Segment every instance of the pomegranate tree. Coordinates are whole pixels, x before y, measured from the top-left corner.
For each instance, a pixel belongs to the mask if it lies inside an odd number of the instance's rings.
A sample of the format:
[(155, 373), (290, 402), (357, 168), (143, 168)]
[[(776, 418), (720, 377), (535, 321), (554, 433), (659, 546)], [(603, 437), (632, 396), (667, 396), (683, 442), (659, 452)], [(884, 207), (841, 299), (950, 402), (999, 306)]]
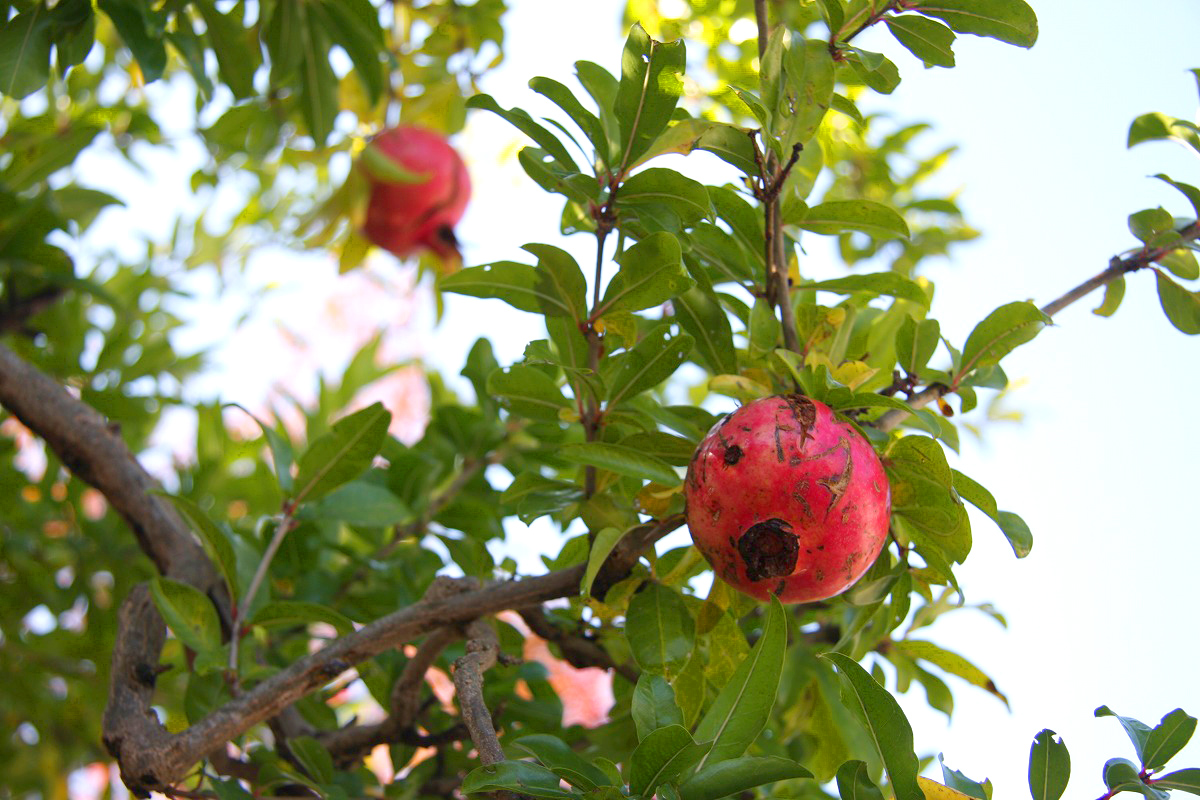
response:
[(890, 489), (883, 466), (873, 448), (852, 425), (837, 418), (828, 406), (797, 393), (756, 399), (727, 416), (708, 433), (690, 462), (685, 485), (686, 515), (693, 542), (720, 578), (741, 591), (764, 600), (775, 594), (782, 602), (808, 602), (832, 597), (848, 588), (871, 566), (885, 544), (890, 518)]
[(469, 175), (460, 156), (442, 134), (415, 126), (401, 126), (383, 131), (372, 139), (362, 162), (370, 185), (370, 194), (364, 228), (365, 235), (373, 243), (401, 257), (407, 257), (423, 249), (431, 251), (444, 260), (459, 261), (458, 247), (453, 229), (464, 213), (471, 191)]

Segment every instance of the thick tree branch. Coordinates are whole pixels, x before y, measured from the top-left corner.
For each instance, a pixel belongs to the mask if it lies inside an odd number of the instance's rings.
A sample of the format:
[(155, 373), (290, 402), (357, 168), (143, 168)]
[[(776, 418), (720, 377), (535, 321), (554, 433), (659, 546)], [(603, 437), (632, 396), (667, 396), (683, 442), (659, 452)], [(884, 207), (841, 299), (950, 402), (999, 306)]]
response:
[(60, 384), (0, 344), (0, 404), (43, 440), (75, 476), (99, 490), (130, 527), (140, 546), (162, 574), (195, 587), (213, 598), (226, 623), (230, 618), (228, 598), (220, 578), (207, 555), (168, 501), (152, 493), (158, 486), (152, 477), (140, 466), (119, 434), (119, 424), (111, 423)]
[(461, 714), (479, 753), (480, 761), (485, 765), (493, 764), (504, 760), (505, 756), (483, 695), (483, 673), (496, 664), (500, 653), (498, 635), (486, 619), (476, 619), (466, 626), (467, 653), (456, 661), (453, 678)]
[[(169, 734), (151, 709), (151, 694), (145, 678), (155, 674), (163, 637), (148, 635), (163, 628), (146, 588), (140, 586), (122, 605), (113, 669), (110, 702), (104, 719), (105, 743), (120, 765), (123, 781), (135, 793), (165, 787), (181, 779), (206, 754), (326, 684), (351, 667), (380, 653), (447, 625), (463, 625), (501, 610), (524, 608), (577, 593), (585, 568), (584, 564), (537, 577), (494, 584), (450, 597), (428, 599), (379, 619), (301, 659), (252, 688), (182, 732)], [(600, 593), (627, 574), (646, 548), (684, 523), (681, 514), (635, 527), (616, 546), (593, 584)]]

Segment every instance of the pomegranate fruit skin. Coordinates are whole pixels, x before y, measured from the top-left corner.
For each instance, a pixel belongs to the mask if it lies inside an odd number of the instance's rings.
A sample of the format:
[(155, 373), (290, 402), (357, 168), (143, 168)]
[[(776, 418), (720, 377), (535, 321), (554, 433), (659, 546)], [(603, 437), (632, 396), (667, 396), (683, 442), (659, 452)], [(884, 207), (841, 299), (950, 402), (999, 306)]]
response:
[(453, 228), (464, 214), (471, 192), (470, 176), (462, 159), (442, 134), (415, 126), (401, 126), (383, 131), (372, 139), (371, 143), (406, 171), (425, 176), (423, 181), (412, 183), (391, 182), (367, 173), (370, 189), (364, 232), (368, 241), (403, 258), (427, 248), (443, 258), (459, 257)]
[(862, 576), (879, 555), (888, 535), (891, 507), (890, 488), (883, 465), (874, 449), (851, 424), (837, 419), (829, 407), (801, 394), (765, 397), (746, 404), (715, 425), (700, 444), (689, 465), (685, 484), (686, 516), (693, 542), (720, 578), (738, 590), (764, 601), (774, 594), (782, 602), (799, 603), (826, 599), (844, 591)]

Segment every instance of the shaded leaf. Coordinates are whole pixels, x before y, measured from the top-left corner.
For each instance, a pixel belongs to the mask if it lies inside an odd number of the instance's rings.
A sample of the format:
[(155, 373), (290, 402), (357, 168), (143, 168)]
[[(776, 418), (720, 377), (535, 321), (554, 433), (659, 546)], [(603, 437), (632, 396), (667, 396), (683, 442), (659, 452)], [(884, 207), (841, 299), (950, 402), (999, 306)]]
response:
[(180, 642), (197, 654), (196, 672), (204, 672), (221, 666), (219, 656), (222, 650), (222, 641), (219, 617), (211, 600), (201, 591), (189, 585), (164, 577), (155, 577), (149, 584), (154, 602), (166, 625)]
[(213, 561), (225, 582), (235, 607), (241, 590), (237, 580), (237, 565), (235, 552), (228, 537), (208, 516), (198, 505), (188, 498), (162, 493), (170, 501), (198, 535), (209, 558)]
[(575, 795), (561, 788), (559, 776), (552, 771), (540, 765), (525, 761), (507, 760), (493, 764), (477, 767), (466, 775), (460, 789), (465, 794), (472, 794), (508, 790), (539, 798), (547, 798), (555, 800), (577, 797)]
[(871, 779), (869, 771), (865, 762), (858, 760), (850, 760), (841, 765), (836, 774), (836, 782), (841, 800), (884, 800), (883, 794)]
[(1155, 726), (1147, 737), (1141, 758), (1143, 769), (1158, 771), (1189, 742), (1197, 727), (1197, 719), (1189, 715), (1180, 708), (1176, 708), (1163, 717), (1159, 725)]
[(908, 226), (901, 215), (891, 207), (875, 201), (857, 199), (828, 201), (809, 208), (802, 220), (797, 223), (800, 228), (821, 234), (832, 235), (850, 231), (858, 231), (879, 239), (908, 238), (910, 234)]
[(884, 272), (848, 276), (816, 282), (800, 283), (797, 288), (827, 291), (845, 294), (861, 291), (879, 295), (885, 295), (909, 300), (927, 308), (929, 304), (929, 298), (925, 291), (914, 281), (895, 272)]
[(497, 397), (513, 413), (533, 419), (558, 421), (562, 411), (571, 408), (571, 404), (553, 379), (536, 367), (520, 364), (494, 371), (488, 378), (487, 385), (489, 393)]
[(673, 467), (662, 459), (642, 453), (632, 448), (616, 444), (597, 442), (582, 442), (563, 445), (557, 452), (559, 456), (571, 462), (601, 468), (618, 474), (640, 479), (655, 481), (665, 486), (678, 486), (682, 481)]
[(1196, 795), (1200, 795), (1200, 768), (1187, 768), (1165, 774), (1155, 779), (1155, 786), (1168, 790), (1180, 790)]
[(991, 679), (981, 670), (965, 658), (930, 642), (910, 639), (895, 642), (895, 648), (912, 658), (923, 660), (936, 666), (946, 672), (961, 678), (971, 684), (987, 691), (999, 699), (1008, 707), (1008, 700)]
[(315, 603), (298, 601), (273, 601), (265, 604), (256, 611), (249, 622), (267, 627), (304, 625), (319, 622), (326, 623), (334, 627), (341, 636), (354, 632), (354, 623), (341, 612), (331, 607)]
[(632, 795), (651, 796), (660, 785), (674, 781), (685, 771), (694, 766), (708, 748), (708, 744), (697, 744), (685, 727), (675, 724), (651, 731), (635, 748), (630, 760), (630, 773), (629, 788)]
[(331, 430), (314, 441), (299, 458), (294, 499), (296, 503), (313, 501), (356, 477), (367, 469), (382, 447), (387, 435), (391, 415), (381, 403), (377, 402), (343, 418), (333, 425)]
[(648, 582), (631, 600), (627, 611), (625, 633), (634, 659), (643, 670), (656, 674), (677, 675), (687, 662), (693, 648), (695, 636), (695, 623), (679, 593), (656, 582)]
[(631, 701), (631, 715), (634, 721), (639, 740), (643, 740), (654, 731), (669, 726), (684, 725), (684, 719), (670, 684), (661, 675), (645, 672), (639, 676)]
[(961, 376), (978, 368), (993, 365), (1018, 346), (1031, 340), (1050, 322), (1050, 318), (1031, 303), (1026, 301), (1017, 301), (997, 308), (975, 327), (968, 337), (961, 354), (961, 367), (957, 374)]
[(512, 743), (516, 746), (522, 748), (539, 760), (542, 764), (571, 785), (586, 791), (597, 787), (613, 785), (610, 779), (604, 772), (577, 753), (558, 737), (544, 734), (521, 736)]
[(673, 298), (672, 307), (680, 326), (693, 337), (696, 352), (713, 374), (733, 374), (737, 372), (737, 363), (730, 322), (728, 316), (714, 293), (695, 287)]
[(691, 288), (696, 283), (683, 270), (681, 249), (678, 240), (667, 232), (652, 233), (616, 257), (621, 269), (610, 281), (599, 307), (593, 310), (593, 316), (602, 316), (618, 311), (637, 311), (659, 305)]
[(1125, 295), (1126, 283), (1124, 276), (1119, 276), (1106, 284), (1101, 305), (1093, 309), (1093, 313), (1106, 317), (1112, 316), (1119, 307)]
[(762, 785), (782, 780), (813, 777), (812, 773), (802, 765), (790, 759), (771, 756), (743, 756), (738, 758), (711, 762), (684, 781), (679, 788), (682, 800), (716, 800), (723, 797), (733, 796)]
[(1022, 0), (923, 0), (917, 10), (922, 14), (939, 18), (955, 31), (993, 38), (1007, 43), (1029, 48), (1037, 41), (1038, 27), (1036, 16), (1032, 8)]
[(1200, 293), (1191, 292), (1177, 284), (1161, 270), (1155, 269), (1158, 293), (1162, 309), (1173, 326), (1188, 335), (1200, 334)]
[(585, 573), (581, 583), (581, 595), (587, 598), (591, 593), (591, 588), (596, 576), (613, 549), (625, 533), (621, 529), (614, 527), (605, 527), (596, 533), (593, 539), (590, 550)]
[(51, 36), (51, 20), (50, 13), (43, 3), (39, 2), (8, 19), (6, 6), (5, 20), (0, 26), (0, 93), (19, 100), (44, 87), (49, 79)]
[(952, 30), (940, 23), (930, 19), (912, 14), (885, 17), (885, 21), (892, 35), (915, 56), (927, 64), (944, 67), (953, 67), (955, 63), (952, 45), (956, 37)]
[(684, 42), (663, 43), (652, 39), (639, 23), (634, 23), (626, 41), (622, 57), (622, 72), (614, 104), (614, 111), (619, 123), (622, 170), (626, 168), (645, 152), (666, 127), (683, 91), (682, 77), (685, 60)]

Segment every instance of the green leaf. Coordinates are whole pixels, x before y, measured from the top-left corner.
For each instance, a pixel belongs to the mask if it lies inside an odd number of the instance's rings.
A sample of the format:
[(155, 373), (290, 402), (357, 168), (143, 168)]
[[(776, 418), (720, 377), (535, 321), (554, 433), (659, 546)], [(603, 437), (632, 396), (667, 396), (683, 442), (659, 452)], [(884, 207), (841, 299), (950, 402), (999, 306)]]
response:
[(1184, 143), (1196, 150), (1200, 150), (1200, 136), (1188, 126), (1192, 123), (1161, 113), (1154, 112), (1138, 116), (1131, 124), (1127, 141), (1127, 148), (1147, 141), (1173, 139)]
[(186, 520), (199, 537), (209, 558), (213, 561), (225, 582), (234, 606), (240, 593), (237, 577), (237, 563), (234, 549), (228, 537), (208, 516), (203, 510), (190, 499), (164, 493), (158, 493), (172, 502), (176, 509)]
[(1030, 788), (1033, 800), (1058, 800), (1067, 786), (1070, 774), (1070, 756), (1065, 743), (1051, 730), (1045, 729), (1037, 734), (1031, 747), (1028, 772)]
[(332, 782), (334, 778), (334, 766), (332, 757), (326, 747), (311, 736), (297, 736), (289, 738), (288, 745), (296, 759), (303, 768), (308, 777), (318, 784), (326, 784)]
[(342, 47), (354, 65), (354, 73), (366, 91), (367, 100), (373, 105), (381, 99), (388, 88), (384, 63), (381, 57), (386, 51), (386, 43), (377, 10), (368, 0), (323, 0), (311, 7), (321, 13), (328, 33), (333, 43)]
[(1155, 786), (1167, 790), (1179, 790), (1200, 796), (1200, 768), (1187, 768), (1168, 773), (1155, 779)]
[(339, 635), (346, 635), (354, 631), (354, 624), (349, 618), (334, 608), (315, 603), (298, 601), (273, 601), (267, 603), (257, 610), (250, 620), (251, 624), (269, 627), (306, 625), (318, 622), (329, 624), (337, 630)]
[(670, 336), (668, 325), (661, 325), (644, 336), (632, 349), (605, 360), (601, 366), (601, 376), (608, 390), (608, 408), (616, 407), (624, 400), (657, 386), (670, 377), (686, 359), (693, 346), (694, 341), (690, 335)]
[(798, 224), (800, 228), (820, 234), (834, 235), (849, 231), (856, 231), (868, 234), (873, 238), (883, 240), (909, 237), (910, 231), (902, 216), (894, 209), (882, 203), (868, 200), (857, 199), (828, 201), (809, 208), (804, 217)]
[(802, 283), (796, 288), (827, 291), (843, 294), (849, 294), (860, 291), (868, 292), (877, 295), (891, 296), (911, 301), (925, 308), (929, 307), (929, 298), (925, 291), (914, 281), (895, 272), (882, 272), (847, 276), (823, 281)]
[(1037, 41), (1038, 27), (1036, 16), (1032, 8), (1022, 0), (922, 0), (917, 11), (925, 15), (939, 18), (955, 31), (993, 38), (1007, 43), (1029, 48)]
[(1093, 310), (1094, 314), (1106, 317), (1112, 316), (1119, 307), (1125, 294), (1126, 284), (1124, 276), (1119, 276), (1106, 284), (1102, 304)]
[(592, 542), (585, 573), (581, 583), (581, 595), (587, 598), (591, 593), (591, 588), (598, 573), (613, 549), (625, 533), (617, 527), (605, 527), (596, 533)]
[(806, 39), (792, 44), (787, 50), (784, 62), (784, 81), (775, 107), (773, 120), (784, 156), (790, 155), (793, 145), (804, 145), (812, 140), (832, 102), (834, 87), (835, 64), (827, 42), (815, 39)]
[(242, 10), (239, 4), (231, 14), (222, 14), (216, 9), (214, 0), (195, 0), (194, 4), (204, 21), (209, 41), (216, 58), (221, 79), (230, 89), (236, 99), (246, 99), (254, 94), (253, 77), (260, 60), (257, 42), (253, 48), (249, 46), (248, 32), (234, 16)]
[(1177, 277), (1187, 280), (1194, 280), (1200, 277), (1200, 264), (1191, 250), (1182, 248), (1170, 252), (1158, 258), (1157, 263), (1165, 267)]
[(1007, 697), (998, 689), (993, 681), (983, 671), (963, 657), (928, 641), (908, 639), (895, 642), (896, 649), (913, 659), (923, 660), (990, 693), (999, 699), (1008, 707)]
[(1191, 204), (1196, 215), (1200, 218), (1200, 189), (1192, 185), (1180, 182), (1176, 182), (1164, 174), (1160, 173), (1152, 176), (1169, 184), (1184, 194)]
[(487, 385), (489, 393), (499, 398), (508, 409), (514, 413), (528, 418), (554, 422), (558, 421), (563, 410), (571, 408), (571, 404), (553, 379), (536, 367), (520, 364), (494, 371), (488, 378)]
[(163, 34), (165, 22), (161, 14), (151, 10), (147, 4), (133, 0), (98, 0), (97, 5), (111, 20), (119, 35), (136, 59), (147, 82), (157, 81), (166, 69), (167, 57)]
[(773, 597), (764, 620), (761, 636), (713, 702), (695, 729), (695, 737), (701, 741), (713, 741), (713, 747), (700, 763), (701, 770), (707, 762), (717, 763), (740, 757), (764, 729), (773, 707), (782, 669), (787, 636), (785, 613), (778, 599)]
[(405, 523), (413, 518), (412, 511), (394, 493), (384, 486), (364, 481), (352, 481), (330, 492), (317, 503), (307, 506), (296, 515), (301, 518), (335, 520), (352, 526), (373, 527), (385, 527)]
[(471, 794), (509, 790), (534, 797), (555, 800), (565, 800), (577, 798), (577, 794), (561, 789), (559, 776), (552, 771), (540, 765), (525, 761), (506, 760), (494, 764), (481, 766), (468, 773), (461, 785), (461, 791), (465, 794)]
[(695, 623), (679, 593), (656, 582), (648, 582), (630, 601), (627, 613), (625, 632), (633, 657), (642, 670), (656, 674), (676, 675), (684, 667), (691, 653), (695, 638)]
[(323, 27), (310, 6), (306, 4), (304, 18), (298, 28), (298, 39), (290, 44), (301, 51), (298, 60), (300, 109), (306, 128), (318, 146), (324, 146), (332, 130), (338, 110), (338, 81), (329, 58), (330, 45)]
[(1028, 526), (1020, 516), (1013, 512), (1000, 510), (996, 520), (1010, 544), (1017, 558), (1024, 558), (1031, 552), (1033, 540), (1032, 534)]
[(1133, 745), (1138, 758), (1142, 759), (1145, 746), (1149, 738), (1151, 728), (1138, 720), (1131, 717), (1120, 716), (1111, 710), (1107, 705), (1097, 707), (1094, 712), (1095, 717), (1114, 717), (1119, 721)]
[(701, 149), (712, 153), (722, 160), (738, 169), (748, 176), (758, 176), (759, 168), (755, 160), (752, 131), (737, 126), (720, 123), (716, 123), (700, 137), (697, 146)]
[(798, 763), (790, 759), (771, 756), (745, 756), (710, 763), (683, 782), (679, 789), (682, 800), (716, 800), (723, 797), (738, 796), (743, 792), (765, 784), (783, 780), (814, 777), (810, 771)]
[(549, 479), (533, 472), (522, 471), (500, 496), (501, 503), (507, 508), (515, 509), (516, 513), (526, 524), (543, 515), (555, 513), (582, 499), (582, 488), (571, 482)]
[(653, 481), (668, 487), (678, 486), (682, 481), (673, 467), (662, 459), (644, 454), (632, 448), (616, 444), (597, 442), (578, 442), (564, 445), (556, 452), (559, 456), (571, 462), (600, 468), (622, 475), (639, 479)]
[(1200, 334), (1200, 293), (1191, 292), (1177, 284), (1161, 270), (1155, 269), (1158, 293), (1162, 308), (1171, 324), (1183, 333), (1190, 335)]
[(1129, 760), (1122, 758), (1113, 758), (1106, 762), (1103, 769), (1103, 781), (1110, 791), (1110, 795), (1125, 791), (1134, 792), (1142, 794), (1150, 800), (1168, 800), (1169, 796), (1168, 792), (1151, 787), (1143, 781), (1136, 766)]
[(672, 299), (672, 307), (680, 327), (694, 338), (696, 352), (706, 367), (715, 374), (737, 374), (737, 364), (731, 326), (727, 315), (714, 293), (699, 287), (694, 287)]
[(543, 308), (556, 306), (556, 298), (551, 294), (545, 294), (545, 287), (538, 288), (538, 276), (534, 267), (510, 261), (502, 261), (464, 269), (442, 278), (439, 285), (442, 290), (482, 298), (497, 298), (520, 310), (541, 314)]
[(683, 42), (664, 43), (653, 40), (638, 22), (631, 29), (624, 48), (622, 59), (622, 72), (613, 110), (619, 122), (621, 149), (620, 161), (624, 170), (646, 151), (667, 126), (683, 89), (682, 77), (685, 63), (685, 51)]
[(565, 315), (580, 323), (587, 317), (586, 290), (586, 280), (578, 264), (570, 254), (560, 248), (545, 244), (525, 244), (523, 248), (538, 258), (535, 288), (546, 300), (540, 301), (541, 311), (547, 315)]
[(911, 317), (905, 316), (896, 334), (895, 343), (899, 365), (909, 376), (916, 376), (924, 369), (935, 351), (940, 340), (940, 326), (937, 320), (927, 319), (918, 322)]
[(634, 721), (639, 741), (646, 739), (653, 731), (670, 726), (684, 725), (683, 715), (676, 701), (675, 692), (663, 676), (644, 671), (639, 677), (631, 701), (631, 716)]
[(839, 652), (829, 652), (819, 656), (832, 662), (840, 674), (854, 708), (861, 716), (888, 775), (896, 800), (924, 800), (924, 795), (916, 779), (920, 764), (913, 750), (913, 734), (905, 715), (893, 696), (881, 686), (853, 659)]
[(836, 774), (836, 780), (841, 800), (884, 800), (883, 794), (871, 779), (869, 771), (865, 762), (858, 760), (850, 760), (841, 765)]
[(595, 150), (601, 164), (608, 164), (611, 157), (607, 136), (600, 120), (595, 114), (583, 106), (567, 86), (550, 78), (538, 76), (529, 81), (530, 88), (549, 99), (565, 112), (585, 134)]
[(508, 110), (501, 108), (492, 97), (486, 94), (478, 94), (469, 98), (466, 103), (466, 108), (487, 110), (500, 116), (537, 143), (539, 147), (551, 155), (560, 167), (571, 172), (579, 172), (578, 168), (568, 152), (565, 145), (552, 133), (534, 120), (527, 112), (519, 108)]
[(1151, 209), (1145, 209), (1128, 215), (1128, 226), (1131, 233), (1143, 243), (1148, 243), (1165, 233), (1174, 231), (1174, 220), (1171, 214), (1161, 207)]
[(1016, 301), (997, 308), (975, 327), (968, 337), (961, 354), (961, 367), (958, 373), (959, 378), (976, 369), (996, 364), (1006, 355), (1018, 346), (1031, 340), (1050, 322), (1050, 318), (1031, 303), (1024, 301)]
[(391, 415), (381, 403), (377, 402), (366, 408), (342, 418), (307, 448), (298, 460), (297, 489), (293, 497), (296, 503), (313, 501), (355, 478), (367, 469), (382, 447), (387, 435)]
[(660, 785), (674, 781), (685, 771), (693, 767), (709, 748), (709, 744), (696, 744), (688, 730), (677, 723), (651, 731), (636, 747), (630, 759), (630, 773), (629, 787), (631, 795), (650, 797)]
[(1141, 758), (1143, 769), (1158, 771), (1189, 742), (1197, 727), (1197, 719), (1189, 715), (1180, 708), (1176, 708), (1163, 717), (1159, 725), (1154, 728), (1147, 737)]
[(599, 787), (612, 785), (611, 780), (597, 767), (583, 758), (558, 737), (542, 734), (524, 736), (515, 740), (512, 744), (527, 751), (558, 776), (574, 787), (587, 791)]
[(842, 0), (820, 0), (820, 5), (822, 13), (830, 32), (831, 37), (839, 32), (843, 25), (845, 17), (845, 10), (843, 6)]
[(196, 671), (201, 673), (221, 667), (220, 656), (223, 649), (219, 617), (211, 600), (201, 591), (189, 585), (165, 577), (155, 577), (149, 584), (155, 604), (167, 626), (179, 641), (198, 655)]
[(599, 317), (619, 311), (637, 311), (659, 305), (691, 288), (696, 283), (685, 273), (679, 241), (669, 233), (659, 232), (646, 237), (616, 257), (620, 269), (610, 282), (598, 309), (593, 309), (593, 317)]
[(956, 65), (952, 45), (956, 37), (953, 31), (944, 25), (931, 19), (911, 14), (905, 14), (898, 16), (886, 16), (885, 21), (892, 35), (917, 58), (930, 65), (950, 68)]
[(893, 513), (899, 522), (907, 522), (906, 532), (922, 537), (918, 543), (926, 548), (934, 548), (951, 561), (962, 563), (971, 549), (971, 533), (968, 519), (961, 503), (952, 492), (953, 477), (941, 445), (933, 439), (918, 435), (904, 436), (892, 446), (887, 455), (887, 469), (892, 490)]
[(701, 219), (711, 217), (713, 212), (708, 192), (704, 185), (672, 169), (660, 168), (649, 168), (630, 177), (621, 186), (617, 196), (617, 209), (626, 209), (635, 212), (645, 207), (664, 206), (670, 209), (679, 219), (683, 226), (690, 226)]
[(42, 2), (37, 3), (7, 20), (7, 5), (5, 11), (5, 20), (0, 26), (0, 92), (18, 101), (44, 87), (49, 79), (51, 37), (50, 13)]
[(846, 60), (861, 81), (873, 90), (883, 94), (891, 94), (901, 81), (898, 69), (892, 61), (881, 54), (860, 49), (856, 47), (849, 47), (846, 52)]

